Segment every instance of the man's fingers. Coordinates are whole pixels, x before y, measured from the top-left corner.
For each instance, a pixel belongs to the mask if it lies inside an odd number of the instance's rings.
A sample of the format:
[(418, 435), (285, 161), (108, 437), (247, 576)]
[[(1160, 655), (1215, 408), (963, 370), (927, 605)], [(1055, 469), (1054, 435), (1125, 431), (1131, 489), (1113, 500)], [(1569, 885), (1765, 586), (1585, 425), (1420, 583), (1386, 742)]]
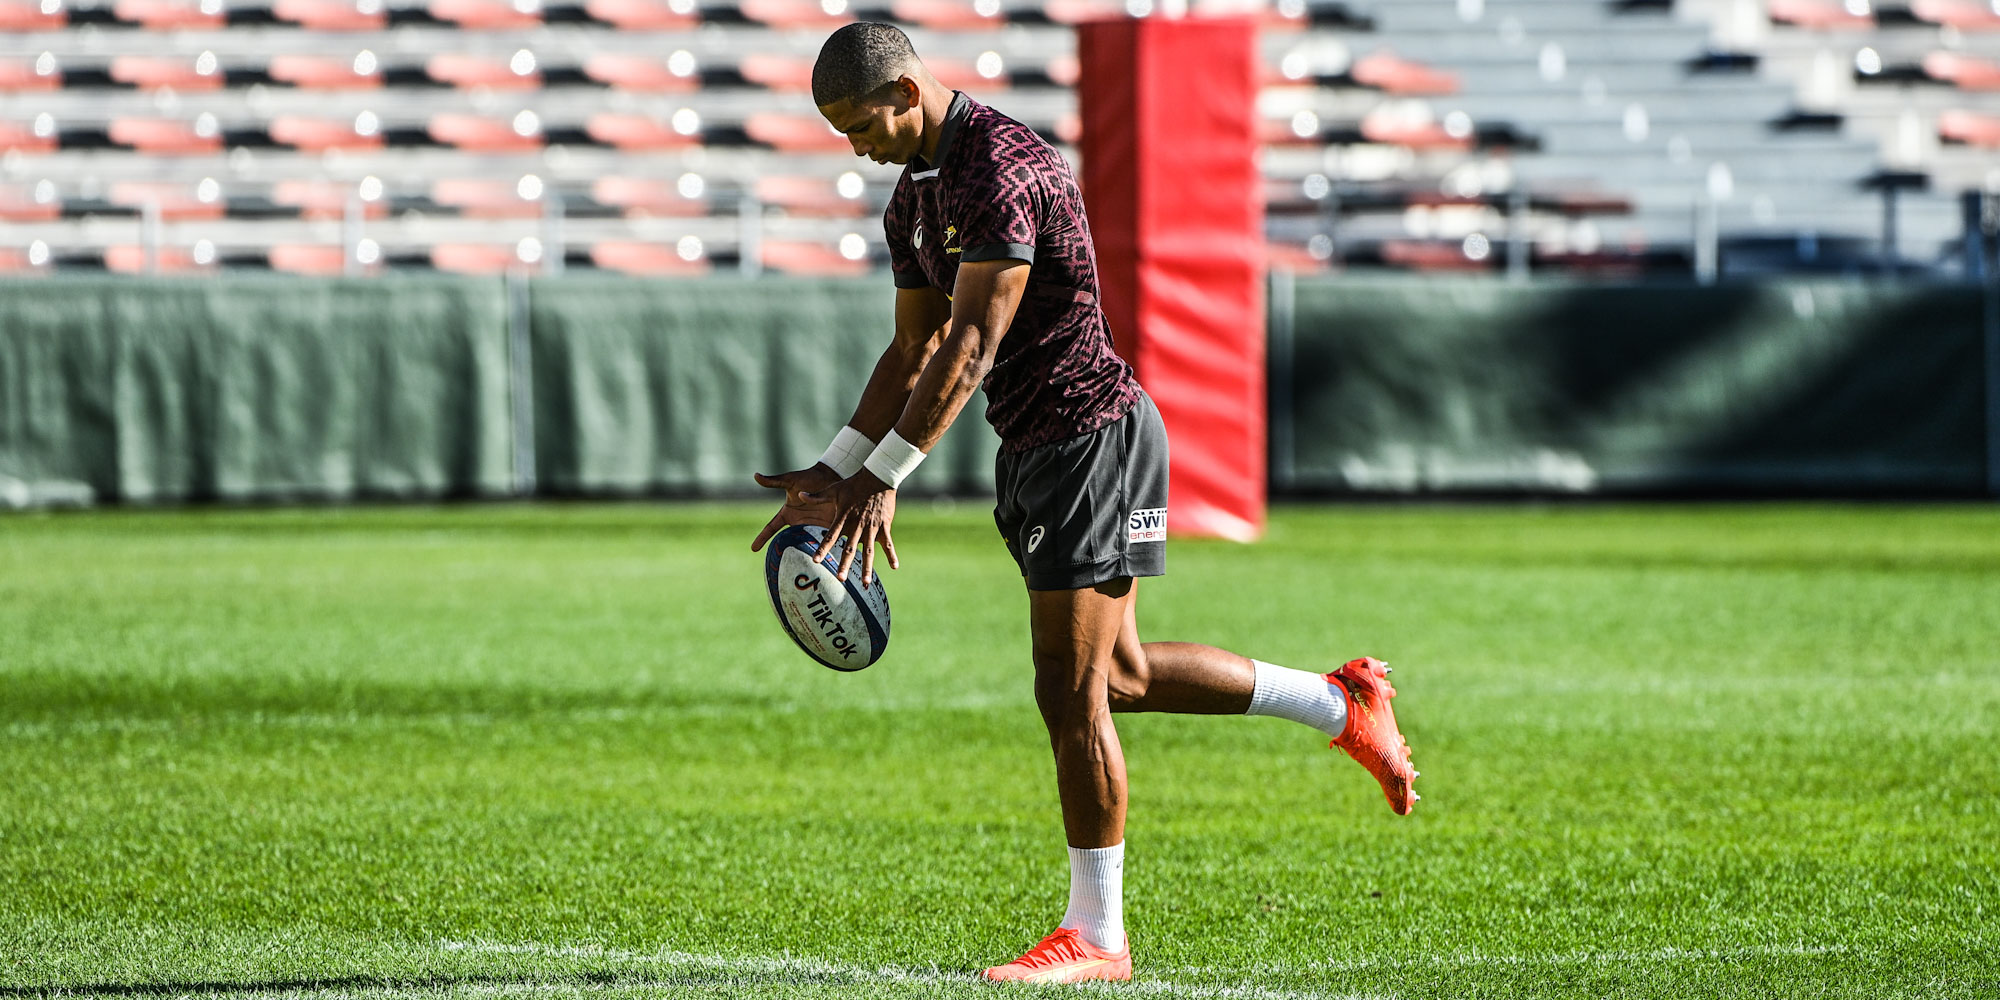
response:
[(857, 524), (855, 529), (850, 533), (849, 544), (843, 549), (836, 573), (837, 578), (842, 582), (846, 581), (857, 554), (857, 549), (862, 548), (862, 532), (861, 525)]
[(813, 554), (815, 559), (824, 559), (830, 548), (837, 543), (847, 523), (848, 518), (845, 512), (839, 512), (831, 519), (826, 532), (814, 550)]
[(895, 569), (900, 569), (900, 562), (888, 526), (884, 525), (881, 542), (882, 548), (888, 557), (890, 568)]
[(875, 558), (874, 542), (872, 536), (862, 551), (862, 576), (861, 581), (864, 586), (872, 585)]
[(765, 543), (783, 527), (785, 522), (784, 513), (782, 508), (764, 527), (755, 538), (751, 547), (753, 552), (761, 550)]

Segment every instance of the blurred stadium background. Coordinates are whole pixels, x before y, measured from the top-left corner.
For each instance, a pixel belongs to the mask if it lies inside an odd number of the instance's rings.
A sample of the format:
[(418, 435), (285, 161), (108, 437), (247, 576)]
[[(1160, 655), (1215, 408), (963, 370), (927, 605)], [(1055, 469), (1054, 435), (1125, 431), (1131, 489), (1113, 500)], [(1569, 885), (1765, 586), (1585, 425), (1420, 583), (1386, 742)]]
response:
[[(828, 28), (857, 17), (902, 23), (941, 78), (1030, 123), (1075, 157), (1080, 132), (1076, 22), (1157, 15), (1150, 0), (898, 0), (885, 7), (834, 0), (438, 0), (410, 5), (373, 0), (3, 0), (0, 57), (0, 500), (17, 507), (97, 501), (741, 492), (743, 469), (807, 460), (850, 405), (841, 384), (865, 371), (888, 311), (879, 215), (897, 173), (853, 158), (805, 94), (813, 55)], [(1279, 1), (1259, 13), (1257, 120), (1269, 288), (1269, 482), (1274, 496), (1388, 492), (1652, 492), (1982, 495), (2000, 488), (1992, 254), (2000, 176), (2000, 6), (1976, 0), (1517, 0)], [(982, 493), (990, 438), (971, 426), (919, 483), (924, 490)]]

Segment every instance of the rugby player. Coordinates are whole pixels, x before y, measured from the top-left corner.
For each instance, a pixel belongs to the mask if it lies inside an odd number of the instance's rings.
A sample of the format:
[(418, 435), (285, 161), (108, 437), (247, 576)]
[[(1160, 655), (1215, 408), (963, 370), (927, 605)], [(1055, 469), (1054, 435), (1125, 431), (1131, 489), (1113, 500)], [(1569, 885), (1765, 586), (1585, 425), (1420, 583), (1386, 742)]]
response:
[(814, 467), (755, 479), (787, 498), (751, 545), (755, 551), (786, 524), (825, 524), (829, 538), (851, 538), (838, 569), (872, 581), (878, 546), (892, 568), (900, 565), (891, 533), (898, 485), (935, 445), (977, 388), (987, 391), (987, 418), (998, 434), (996, 523), (1027, 587), (1035, 697), (1050, 737), (1072, 874), (1068, 908), (1054, 931), (1016, 960), (984, 970), (987, 979), (1054, 982), (1131, 978), (1131, 953), (1121, 914), (1126, 770), (1112, 714), (1128, 712), (1275, 715), (1319, 729), (1376, 776), (1394, 812), (1406, 815), (1417, 800), (1409, 752), (1392, 715), (1386, 664), (1362, 656), (1327, 674), (1285, 668), (1201, 644), (1140, 641), (1136, 620), (1137, 578), (1164, 575), (1168, 456), (1164, 424), (1128, 365), (1116, 354), (1098, 301), (1094, 251), (1079, 190), (1065, 159), (1033, 130), (937, 82), (894, 26), (861, 22), (834, 31), (817, 58), (812, 81), (815, 104), (861, 157), (906, 166), (883, 217), (896, 290), (893, 341), (881, 356), (847, 425)]

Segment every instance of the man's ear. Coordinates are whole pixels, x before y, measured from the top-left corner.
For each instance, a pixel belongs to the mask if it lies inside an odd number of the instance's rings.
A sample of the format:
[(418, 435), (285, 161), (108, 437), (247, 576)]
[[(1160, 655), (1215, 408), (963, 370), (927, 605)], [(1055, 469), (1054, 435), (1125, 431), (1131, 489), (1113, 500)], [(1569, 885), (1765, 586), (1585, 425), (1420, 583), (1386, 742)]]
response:
[(906, 108), (915, 108), (921, 104), (921, 90), (915, 79), (907, 74), (899, 77), (895, 84), (897, 94)]

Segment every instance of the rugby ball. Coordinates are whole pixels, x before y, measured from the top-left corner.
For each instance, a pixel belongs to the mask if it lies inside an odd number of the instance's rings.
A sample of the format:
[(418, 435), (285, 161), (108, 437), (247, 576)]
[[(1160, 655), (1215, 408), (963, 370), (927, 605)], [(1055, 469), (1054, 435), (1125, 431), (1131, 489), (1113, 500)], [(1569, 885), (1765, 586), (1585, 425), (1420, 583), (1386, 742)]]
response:
[(767, 587), (780, 624), (798, 646), (822, 665), (845, 672), (866, 668), (881, 657), (888, 642), (890, 622), (889, 606), (879, 571), (870, 585), (861, 585), (861, 563), (858, 556), (844, 584), (836, 575), (845, 542), (830, 545), (824, 558), (816, 559), (812, 553), (827, 530), (818, 526), (786, 526), (768, 544), (765, 561)]

